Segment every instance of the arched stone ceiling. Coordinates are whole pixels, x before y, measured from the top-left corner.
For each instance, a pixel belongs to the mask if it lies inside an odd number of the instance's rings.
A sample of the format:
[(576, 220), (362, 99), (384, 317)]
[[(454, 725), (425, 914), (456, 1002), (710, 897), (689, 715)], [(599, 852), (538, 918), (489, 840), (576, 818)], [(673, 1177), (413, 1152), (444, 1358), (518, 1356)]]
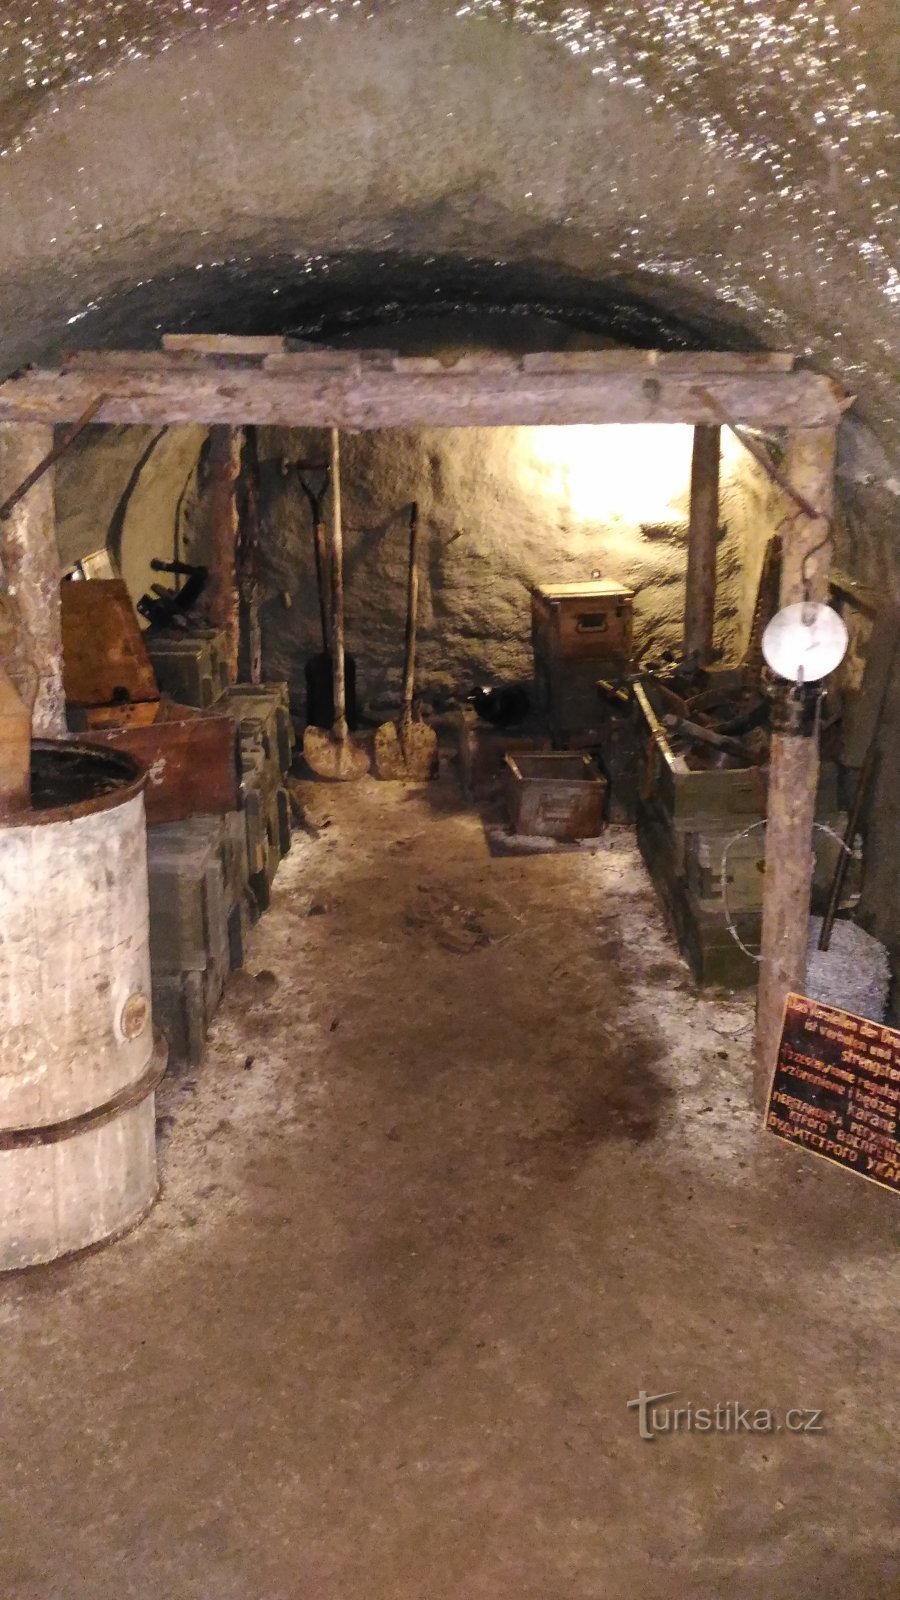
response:
[(580, 328), (636, 342), (791, 346), (843, 380), (890, 452), (900, 411), (900, 275), (897, 268), (899, 24), (894, 0), (624, 0), (570, 6), (541, 0), (334, 0), (302, 5), (276, 0), (8, 0), (2, 16), (0, 354), (5, 369), (63, 347), (104, 343), (153, 344), (162, 328), (291, 329), (330, 339), (358, 325), (463, 306), (522, 316), (551, 314)]

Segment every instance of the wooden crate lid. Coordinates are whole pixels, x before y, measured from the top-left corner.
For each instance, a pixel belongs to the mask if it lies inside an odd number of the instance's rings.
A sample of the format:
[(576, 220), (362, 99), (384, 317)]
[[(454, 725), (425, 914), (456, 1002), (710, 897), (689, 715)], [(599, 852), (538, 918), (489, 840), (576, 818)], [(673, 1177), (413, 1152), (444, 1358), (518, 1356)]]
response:
[(80, 706), (109, 705), (124, 694), (131, 702), (159, 700), (159, 691), (132, 601), (122, 579), (64, 581), (60, 588), (64, 686), (67, 703)]
[(587, 600), (596, 600), (607, 599), (612, 597), (629, 600), (633, 598), (634, 591), (612, 580), (597, 579), (583, 582), (540, 584), (534, 586), (532, 592), (534, 596), (550, 602), (556, 602), (570, 599)]

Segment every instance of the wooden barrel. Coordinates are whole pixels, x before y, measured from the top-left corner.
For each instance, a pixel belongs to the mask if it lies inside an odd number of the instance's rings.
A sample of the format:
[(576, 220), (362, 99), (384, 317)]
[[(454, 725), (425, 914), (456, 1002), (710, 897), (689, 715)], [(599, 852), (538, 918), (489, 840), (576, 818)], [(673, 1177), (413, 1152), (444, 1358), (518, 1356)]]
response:
[(121, 1233), (150, 1209), (157, 1192), (154, 1091), (165, 1067), (165, 1045), (154, 1041), (151, 1012), (143, 769), (126, 753), (67, 743), (34, 743), (32, 765), (32, 806), (0, 827), (0, 1271), (45, 1262)]

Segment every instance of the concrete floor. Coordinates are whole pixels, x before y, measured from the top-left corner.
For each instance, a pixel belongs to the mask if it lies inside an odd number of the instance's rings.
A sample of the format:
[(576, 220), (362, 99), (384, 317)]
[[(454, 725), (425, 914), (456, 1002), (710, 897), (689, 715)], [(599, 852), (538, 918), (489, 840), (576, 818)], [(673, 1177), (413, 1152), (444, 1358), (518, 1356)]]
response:
[[(298, 834), (244, 971), (232, 983), (203, 1069), (167, 1085), (160, 1101), (163, 1198), (131, 1237), (84, 1259), (5, 1281), (1, 1289), (0, 1595), (9, 1600), (537, 1600), (887, 1600), (899, 1594), (896, 1403), (897, 1287), (894, 1198), (760, 1132), (747, 1104), (749, 1003), (698, 999), (666, 935), (628, 834), (611, 833), (601, 848), (525, 857), (491, 855), (480, 823), (443, 783), (424, 793), (366, 783), (306, 789), (319, 838)], [(643, 1443), (629, 1401), (641, 1391), (678, 1391), (677, 1404), (821, 1408), (823, 1433), (679, 1433)]]

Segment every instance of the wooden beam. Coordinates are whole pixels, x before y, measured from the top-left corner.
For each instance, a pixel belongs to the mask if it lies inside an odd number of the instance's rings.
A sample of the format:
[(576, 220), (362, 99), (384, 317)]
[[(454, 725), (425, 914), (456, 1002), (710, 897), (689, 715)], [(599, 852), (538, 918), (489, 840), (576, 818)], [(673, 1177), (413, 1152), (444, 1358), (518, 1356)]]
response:
[(280, 336), (242, 336), (204, 333), (188, 334), (165, 334), (162, 338), (162, 349), (168, 352), (179, 353), (187, 351), (203, 354), (265, 357), (285, 350), (285, 339)]
[[(23, 699), (31, 708), (33, 736), (50, 739), (66, 733), (65, 703), (62, 680), (62, 648), (59, 587), (60, 571), (56, 539), (53, 471), (51, 467), (37, 480), (0, 525), (0, 563), (4, 585), (17, 611), (18, 639), (11, 657), (4, 663)], [(1, 425), (0, 430), (0, 496), (5, 499), (44, 462), (53, 449), (53, 434), (50, 425)]]
[(209, 522), (209, 578), (204, 609), (211, 625), (224, 630), (227, 638), (227, 658), (230, 682), (237, 682), (240, 627), (240, 602), (237, 572), (237, 550), (239, 530), (237, 491), (240, 476), (243, 438), (240, 429), (215, 425), (210, 431), (208, 508)]
[(717, 545), (719, 520), (719, 487), (721, 430), (719, 426), (698, 425), (694, 431), (691, 478), (684, 634), (684, 652), (686, 656), (696, 655), (701, 662), (706, 663), (712, 658), (714, 638)]
[(364, 429), (385, 427), (608, 424), (615, 423), (716, 424), (723, 415), (753, 427), (801, 427), (836, 426), (847, 403), (831, 380), (815, 373), (736, 364), (738, 358), (723, 356), (721, 372), (696, 358), (649, 361), (647, 352), (598, 352), (617, 356), (616, 362), (585, 367), (579, 355), (536, 371), (533, 358), (466, 358), (446, 368), (433, 358), (396, 358), (387, 353), (318, 351), (268, 356), (263, 361), (156, 352), (153, 366), (138, 358), (131, 367), (121, 358), (80, 360), (59, 371), (29, 370), (0, 384), (0, 421), (60, 422), (77, 419), (99, 387), (108, 394), (96, 421), (120, 424), (276, 425)]
[[(818, 738), (775, 732), (772, 736), (769, 773), (760, 975), (757, 1008), (753, 1095), (760, 1110), (764, 1105), (778, 1048), (787, 993), (804, 988), (813, 861), (813, 831), (819, 771)], [(818, 519), (809, 518), (795, 505), (784, 526), (780, 603), (782, 607), (809, 598), (827, 602), (837, 433), (832, 428), (815, 428), (791, 434), (785, 460), (785, 474), (803, 497), (822, 512)]]

